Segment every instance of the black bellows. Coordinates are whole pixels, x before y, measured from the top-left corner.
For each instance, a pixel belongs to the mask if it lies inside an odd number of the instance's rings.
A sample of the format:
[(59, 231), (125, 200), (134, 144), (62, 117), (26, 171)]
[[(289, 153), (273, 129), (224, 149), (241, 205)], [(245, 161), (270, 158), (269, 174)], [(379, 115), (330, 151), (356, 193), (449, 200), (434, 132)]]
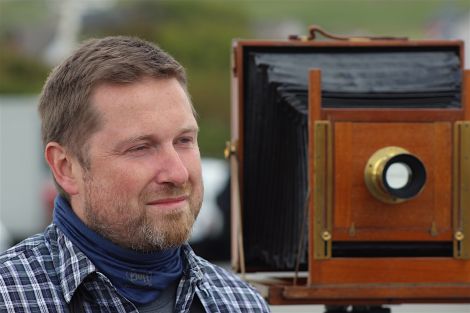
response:
[[(305, 209), (308, 187), (308, 71), (314, 68), (322, 69), (322, 107), (361, 108), (437, 108), (460, 107), (461, 72), (458, 51), (428, 51), (422, 48), (415, 51), (349, 49), (335, 50), (293, 47), (271, 48), (253, 48), (244, 53), (243, 158), (243, 195), (242, 199), (245, 257), (248, 269), (287, 270), (294, 268), (298, 254), (301, 231), (307, 232), (308, 227), (302, 227), (307, 221)], [(300, 247), (301, 263), (304, 268), (307, 261), (307, 239)]]

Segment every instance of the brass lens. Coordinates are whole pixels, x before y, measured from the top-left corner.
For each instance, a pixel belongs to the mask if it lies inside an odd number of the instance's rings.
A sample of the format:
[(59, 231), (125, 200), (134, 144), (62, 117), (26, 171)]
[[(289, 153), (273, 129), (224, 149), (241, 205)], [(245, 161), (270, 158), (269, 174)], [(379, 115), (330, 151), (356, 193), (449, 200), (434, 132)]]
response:
[(376, 151), (369, 159), (366, 165), (364, 173), (365, 182), (370, 193), (379, 200), (386, 203), (399, 203), (414, 198), (420, 193), (424, 186), (426, 179), (426, 171), (422, 162), (415, 156), (401, 147), (389, 146)]

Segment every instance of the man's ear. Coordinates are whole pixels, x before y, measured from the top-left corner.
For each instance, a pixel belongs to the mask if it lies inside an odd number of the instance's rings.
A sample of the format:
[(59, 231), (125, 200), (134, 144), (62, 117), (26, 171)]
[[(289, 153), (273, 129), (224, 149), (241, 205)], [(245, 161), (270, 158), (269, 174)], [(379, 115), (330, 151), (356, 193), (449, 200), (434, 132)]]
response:
[(45, 152), (45, 158), (52, 172), (56, 181), (63, 189), (66, 192), (70, 195), (75, 195), (79, 193), (79, 187), (78, 183), (79, 175), (81, 175), (80, 166), (78, 165), (78, 161), (73, 158), (70, 154), (68, 154), (66, 149), (57, 142), (50, 142), (46, 145)]

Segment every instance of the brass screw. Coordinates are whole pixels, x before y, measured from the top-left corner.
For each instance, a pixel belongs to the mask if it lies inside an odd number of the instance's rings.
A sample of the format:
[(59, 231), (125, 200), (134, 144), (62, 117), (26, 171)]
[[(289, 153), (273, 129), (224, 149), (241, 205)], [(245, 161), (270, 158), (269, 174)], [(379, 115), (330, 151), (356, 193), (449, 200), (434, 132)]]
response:
[(224, 155), (227, 160), (232, 154), (236, 152), (236, 149), (235, 144), (229, 141), (227, 141), (226, 144), (226, 146), (224, 150)]
[(331, 234), (327, 231), (323, 231), (321, 235), (321, 236), (324, 241), (328, 241), (331, 240)]
[(457, 231), (455, 234), (455, 239), (458, 241), (462, 241), (464, 238), (465, 237), (462, 231)]

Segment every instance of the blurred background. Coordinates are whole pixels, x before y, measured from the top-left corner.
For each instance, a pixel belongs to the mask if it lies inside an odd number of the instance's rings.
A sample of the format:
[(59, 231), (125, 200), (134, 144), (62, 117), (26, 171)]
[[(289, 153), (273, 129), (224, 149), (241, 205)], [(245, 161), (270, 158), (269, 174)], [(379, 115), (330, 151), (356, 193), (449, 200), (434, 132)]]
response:
[[(43, 160), (39, 121), (36, 111), (37, 99), (49, 71), (70, 53), (84, 39), (109, 35), (133, 35), (155, 42), (186, 66), (189, 77), (189, 89), (195, 106), (199, 114), (200, 142), (206, 185), (206, 197), (200, 219), (195, 227), (192, 242), (208, 259), (228, 260), (229, 256), (229, 195), (227, 191), (228, 165), (222, 160), (225, 143), (230, 137), (230, 63), (231, 43), (234, 38), (255, 39), (286, 39), (290, 34), (306, 35), (308, 25), (316, 24), (333, 33), (345, 35), (367, 35), (406, 36), (412, 39), (462, 39), (470, 46), (470, 0), (373, 0), (285, 1), (263, 0), (246, 1), (84, 0), (0, 0), (0, 251), (34, 233), (41, 231), (50, 221), (51, 207), (55, 193), (48, 169)], [(467, 69), (470, 62), (470, 47), (466, 51)]]

